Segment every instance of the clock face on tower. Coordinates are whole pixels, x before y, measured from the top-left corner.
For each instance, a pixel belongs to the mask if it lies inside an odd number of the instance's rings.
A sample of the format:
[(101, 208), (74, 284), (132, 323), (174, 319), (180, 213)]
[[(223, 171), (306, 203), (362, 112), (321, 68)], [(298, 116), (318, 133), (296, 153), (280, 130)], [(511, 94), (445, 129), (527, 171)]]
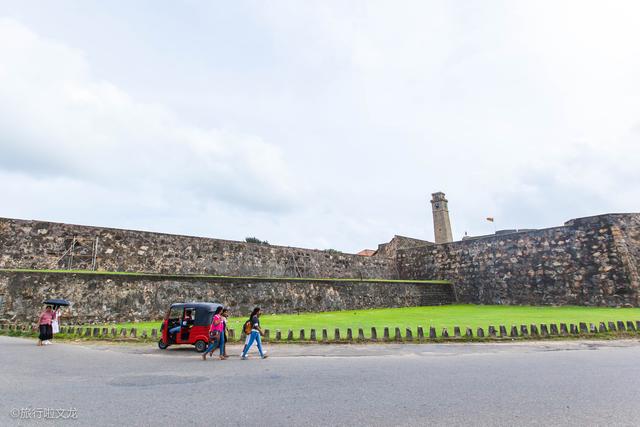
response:
[(436, 209), (439, 209), (440, 206), (439, 203), (436, 203), (435, 206)]

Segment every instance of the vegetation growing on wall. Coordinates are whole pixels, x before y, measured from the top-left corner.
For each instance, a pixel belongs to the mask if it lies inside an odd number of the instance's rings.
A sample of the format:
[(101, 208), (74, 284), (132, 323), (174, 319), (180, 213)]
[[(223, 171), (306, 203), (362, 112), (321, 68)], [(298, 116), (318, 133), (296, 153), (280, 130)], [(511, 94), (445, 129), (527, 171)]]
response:
[(246, 237), (244, 242), (251, 243), (267, 245), (270, 245), (268, 241), (266, 240), (261, 240), (255, 237)]

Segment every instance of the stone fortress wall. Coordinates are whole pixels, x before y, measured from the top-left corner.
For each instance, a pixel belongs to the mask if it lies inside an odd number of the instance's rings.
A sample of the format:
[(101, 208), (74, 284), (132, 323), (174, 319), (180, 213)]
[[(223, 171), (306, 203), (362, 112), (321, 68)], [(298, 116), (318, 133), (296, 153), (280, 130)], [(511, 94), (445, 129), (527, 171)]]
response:
[[(67, 298), (75, 303), (70, 315), (75, 322), (102, 322), (118, 320), (155, 320), (162, 316), (170, 303), (191, 300), (224, 302), (238, 315), (243, 315), (259, 303), (267, 312), (287, 313), (365, 308), (447, 304), (453, 301), (452, 285), (384, 281), (398, 278), (395, 260), (387, 256), (367, 257), (332, 251), (325, 251), (147, 232), (13, 219), (0, 219), (0, 321), (34, 317), (42, 307), (41, 302), (48, 297)], [(55, 270), (96, 270), (99, 274), (88, 274), (5, 271), (12, 269)], [(149, 273), (144, 275), (113, 275), (105, 272)], [(336, 282), (318, 280), (323, 278), (346, 280)], [(201, 275), (230, 276), (234, 278), (205, 277)], [(298, 281), (286, 278), (305, 278)]]
[(397, 258), (400, 277), (407, 279), (429, 278), (451, 280), (454, 284), (457, 296), (460, 302), (487, 304), (568, 305), (640, 306), (640, 214), (608, 214), (572, 220), (560, 227), (466, 240), (438, 245), (427, 245), (416, 248), (398, 249)]
[[(139, 320), (157, 318), (166, 305), (179, 299), (213, 299), (225, 302), (240, 315), (256, 302), (274, 312), (320, 311), (341, 309), (443, 304), (454, 302), (492, 304), (574, 305), (640, 306), (640, 214), (609, 214), (568, 221), (564, 226), (439, 244), (399, 236), (380, 246), (377, 254), (371, 257), (324, 251), (146, 232), (0, 218), (0, 320), (33, 315), (40, 307), (43, 297), (75, 298), (77, 319), (104, 321), (116, 319)], [(12, 269), (58, 270), (69, 268), (80, 270), (94, 269), (109, 272), (147, 272), (146, 276), (117, 276), (105, 273), (87, 274), (6, 271)], [(449, 280), (454, 286), (444, 284), (410, 283), (414, 280)], [(201, 274), (237, 276), (232, 279), (187, 277)], [(343, 278), (344, 282), (323, 282), (320, 278)], [(301, 282), (285, 278), (308, 278)], [(386, 282), (382, 279), (396, 279), (401, 282)]]
[[(166, 274), (201, 274), (243, 276), (378, 279), (398, 279), (395, 261), (388, 257), (365, 257), (333, 251), (316, 250), (197, 237), (36, 221), (0, 218), (0, 268), (66, 269), (70, 267), (77, 270), (92, 269), (93, 259), (92, 254), (96, 252), (95, 269), (105, 271), (161, 273)], [(63, 256), (74, 243), (74, 237), (76, 242), (73, 252)]]
[(154, 275), (137, 276), (133, 275), (66, 273), (0, 272), (0, 294), (6, 298), (4, 310), (0, 310), (0, 319), (13, 320), (35, 319), (42, 309), (41, 301), (47, 296), (61, 296), (73, 302), (72, 310), (66, 310), (66, 322), (76, 324), (89, 323), (156, 320), (162, 318), (171, 303), (190, 301), (214, 301), (221, 302), (228, 306), (234, 316), (245, 316), (258, 304), (266, 314), (311, 312), (373, 308), (378, 307), (402, 307), (447, 304), (453, 300), (452, 285), (443, 283), (386, 282), (378, 280), (348, 280), (344, 281), (276, 279), (257, 280), (232, 278), (223, 279), (198, 276), (188, 277), (173, 277)]

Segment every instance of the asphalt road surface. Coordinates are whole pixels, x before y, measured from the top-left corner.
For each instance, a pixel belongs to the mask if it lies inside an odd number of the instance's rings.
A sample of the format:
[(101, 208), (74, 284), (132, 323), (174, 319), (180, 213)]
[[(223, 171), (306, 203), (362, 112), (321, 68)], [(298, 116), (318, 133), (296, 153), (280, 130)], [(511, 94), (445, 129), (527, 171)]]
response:
[[(0, 337), (0, 425), (117, 425), (306, 426), (325, 425), (329, 426), (520, 425), (640, 425), (640, 345), (638, 341), (414, 345), (280, 345), (269, 348), (270, 358), (262, 360), (254, 355), (247, 361), (238, 360), (239, 347), (232, 347), (233, 358), (225, 361), (210, 359), (204, 362), (193, 350), (174, 348), (162, 352), (151, 345), (57, 344), (38, 348), (31, 339)], [(75, 409), (78, 419), (63, 419), (60, 412), (40, 420), (19, 419), (34, 415), (33, 408)]]

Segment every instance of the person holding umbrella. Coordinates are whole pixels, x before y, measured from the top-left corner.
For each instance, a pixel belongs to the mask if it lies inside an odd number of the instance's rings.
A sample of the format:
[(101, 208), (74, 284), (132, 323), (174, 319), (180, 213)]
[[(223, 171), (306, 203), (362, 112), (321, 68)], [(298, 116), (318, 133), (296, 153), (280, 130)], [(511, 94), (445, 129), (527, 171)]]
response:
[(54, 332), (59, 332), (59, 307), (71, 305), (68, 301), (60, 299), (51, 299), (44, 302), (46, 305), (45, 311), (41, 313), (38, 321), (39, 331), (39, 339), (38, 346), (47, 345), (51, 344)]

